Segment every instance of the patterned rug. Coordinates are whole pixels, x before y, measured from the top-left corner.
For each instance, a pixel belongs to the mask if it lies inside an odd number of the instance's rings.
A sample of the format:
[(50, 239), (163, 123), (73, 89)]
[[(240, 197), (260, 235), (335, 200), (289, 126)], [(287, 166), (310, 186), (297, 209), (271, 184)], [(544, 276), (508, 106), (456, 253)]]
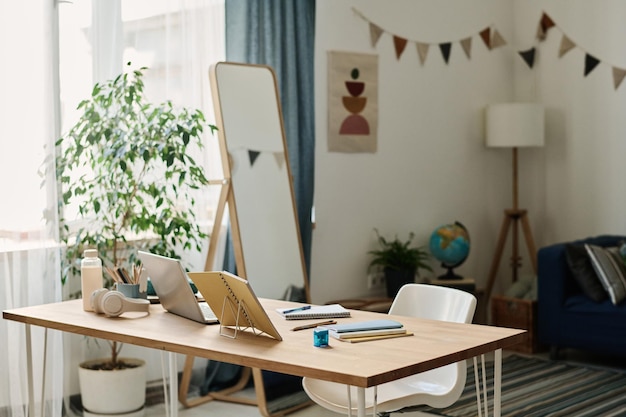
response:
[[(502, 417), (522, 416), (527, 417), (551, 416), (588, 417), (626, 416), (626, 373), (575, 365), (560, 361), (551, 361), (512, 355), (504, 358), (502, 368)], [(478, 412), (476, 402), (473, 366), (469, 366), (466, 387), (458, 402), (446, 409), (434, 409), (427, 406), (418, 409), (435, 415), (449, 417), (476, 417)], [(492, 382), (493, 378), (493, 366), (487, 365), (488, 386), (492, 388), (488, 393), (490, 408), (493, 400)]]

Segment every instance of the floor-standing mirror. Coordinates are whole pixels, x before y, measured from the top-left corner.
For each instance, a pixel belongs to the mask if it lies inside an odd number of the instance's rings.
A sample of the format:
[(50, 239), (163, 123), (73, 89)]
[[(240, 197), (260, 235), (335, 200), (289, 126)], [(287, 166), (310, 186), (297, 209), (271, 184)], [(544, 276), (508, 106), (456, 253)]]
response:
[(229, 179), (231, 192), (228, 202), (238, 274), (249, 279), (257, 295), (261, 297), (280, 299), (291, 285), (307, 288), (306, 272), (301, 243), (290, 168), (287, 152), (280, 104), (275, 77), (271, 68), (266, 66), (236, 64), (222, 62), (212, 67), (210, 74), (225, 179)]
[[(309, 292), (298, 222), (291, 172), (288, 157), (281, 108), (276, 80), (273, 70), (266, 66), (220, 62), (210, 68), (210, 76), (224, 177), (215, 223), (220, 224), (224, 208), (228, 206), (234, 252), (238, 275), (248, 279), (257, 296), (276, 299), (294, 298), (292, 292), (299, 292), (301, 301), (309, 302)], [(257, 397), (256, 403), (264, 416), (277, 416), (291, 412), (294, 408), (274, 412), (267, 407), (266, 395), (261, 369), (252, 369)], [(212, 237), (207, 258), (207, 268), (212, 265), (217, 238), (214, 233)], [(219, 399), (234, 401), (227, 391), (228, 398), (223, 396)]]

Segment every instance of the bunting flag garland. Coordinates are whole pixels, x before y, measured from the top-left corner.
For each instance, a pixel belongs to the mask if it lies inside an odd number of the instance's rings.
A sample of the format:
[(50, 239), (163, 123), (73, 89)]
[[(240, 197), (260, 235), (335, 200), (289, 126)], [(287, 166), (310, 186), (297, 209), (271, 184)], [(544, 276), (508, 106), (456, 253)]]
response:
[(420, 60), (420, 64), (423, 66), (426, 60), (429, 48), (429, 44), (418, 42), (415, 44), (417, 45), (418, 55)]
[(494, 49), (507, 44), (501, 35), (497, 30), (494, 30), (493, 35), (491, 41), (491, 48)]
[[(412, 42), (416, 44), (420, 65), (424, 65), (427, 57), (428, 51), (431, 45), (437, 45), (441, 52), (445, 63), (448, 64), (452, 48), (454, 42), (458, 42), (467, 58), (471, 59), (472, 36), (466, 36), (459, 40), (453, 42), (451, 41), (432, 43), (409, 39), (400, 35), (389, 32), (366, 17), (359, 11), (353, 7), (353, 12), (369, 24), (370, 38), (371, 45), (374, 49), (379, 42), (382, 34), (386, 32), (392, 37), (396, 57), (399, 61), (404, 52), (408, 43)], [(481, 30), (479, 34), (489, 51), (508, 44), (499, 32), (491, 27), (488, 27)]]
[(396, 53), (396, 57), (399, 59), (403, 52), (405, 48), (407, 43), (407, 39), (401, 38), (399, 37), (394, 35), (393, 39)]
[(626, 75), (626, 69), (624, 69), (613, 67), (613, 71), (614, 89), (617, 89), (620, 85)]
[(252, 166), (253, 166), (260, 153), (259, 151), (249, 150), (248, 149), (248, 154), (251, 167)]
[(282, 171), (282, 168), (285, 163), (285, 154), (282, 152), (274, 152), (274, 157), (277, 164), (280, 170), (281, 169)]
[(374, 24), (370, 24), (370, 35), (371, 39), (372, 47), (375, 47), (383, 32), (383, 30), (378, 26)]
[(584, 74), (585, 78), (591, 71), (593, 71), (600, 62), (598, 59), (587, 53), (585, 57), (585, 67)]
[(536, 48), (534, 47), (530, 49), (525, 51), (520, 51), (518, 52), (519, 54), (529, 67), (530, 68), (532, 69), (534, 65), (535, 55)]
[(443, 58), (446, 64), (448, 64), (451, 50), (451, 43), (447, 42), (449, 43), (443, 43), (439, 45)]
[(241, 151), (246, 153), (249, 161), (250, 167), (253, 167), (258, 160), (262, 154), (269, 154), (267, 153), (273, 154), (276, 164), (281, 171), (285, 163), (285, 157), (284, 152), (265, 151), (261, 150), (247, 149), (241, 149)]
[[(397, 34), (392, 33), (373, 22), (353, 7), (355, 14), (368, 23), (370, 32), (371, 44), (373, 48), (377, 46), (383, 33), (387, 33), (392, 37), (396, 58), (400, 60), (409, 42), (415, 42), (419, 61), (421, 66), (425, 65), (430, 46), (435, 45), (439, 47), (445, 64), (449, 64), (453, 43), (458, 42), (467, 59), (471, 59), (473, 35), (463, 37), (459, 40), (434, 43), (408, 39)], [(537, 25), (536, 39), (539, 43), (545, 41), (551, 29), (556, 28), (561, 32), (561, 39), (557, 57), (562, 58), (575, 48), (581, 49), (570, 36), (566, 35), (556, 23), (554, 19), (543, 11)], [(507, 44), (500, 32), (492, 26), (488, 26), (479, 31), (478, 34), (487, 49), (491, 51)], [(588, 52), (583, 50), (585, 55), (584, 68), (584, 77), (586, 77), (605, 61)], [(519, 55), (530, 69), (534, 68), (537, 55), (537, 44), (527, 49), (518, 51)], [(611, 64), (614, 90), (618, 89), (626, 76), (626, 69)]]
[(491, 50), (491, 30), (490, 28), (486, 28), (480, 32), (480, 36), (484, 42), (487, 48), (487, 49)]
[(559, 58), (563, 57), (565, 54), (576, 46), (567, 36), (563, 35), (560, 46), (559, 51)]
[(465, 53), (467, 58), (470, 59), (471, 57), (471, 46), (472, 40), (471, 36), (460, 41), (462, 48)]
[[(547, 13), (543, 12), (539, 21), (537, 29), (536, 38), (539, 42), (543, 42), (547, 37), (549, 30), (556, 27), (561, 33), (561, 39), (558, 52), (558, 57), (561, 58), (574, 48), (580, 49), (585, 53), (584, 70), (584, 77), (587, 77), (603, 61), (592, 54), (582, 49), (566, 34), (562, 31), (551, 17)], [(612, 65), (613, 84), (614, 90), (617, 90), (626, 75), (626, 69)], [(530, 68), (533, 69), (536, 48), (534, 47), (525, 51), (519, 51), (518, 53)], [(492, 46), (495, 39), (491, 36)]]
[(553, 20), (544, 12), (540, 20), (538, 30), (538, 38), (541, 40), (545, 40), (547, 33), (549, 29), (555, 26), (555, 24)]

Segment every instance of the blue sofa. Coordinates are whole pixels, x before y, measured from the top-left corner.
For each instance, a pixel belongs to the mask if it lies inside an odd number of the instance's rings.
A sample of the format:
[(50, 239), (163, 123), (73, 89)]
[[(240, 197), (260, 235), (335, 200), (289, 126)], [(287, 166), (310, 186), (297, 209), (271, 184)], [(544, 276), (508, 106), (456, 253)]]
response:
[(603, 354), (626, 356), (626, 302), (615, 305), (608, 299), (598, 302), (591, 299), (583, 290), (578, 281), (574, 279), (573, 274), (567, 260), (566, 247), (567, 243), (579, 245), (586, 243), (603, 247), (618, 246), (622, 241), (626, 241), (626, 236), (603, 235), (571, 242), (565, 242), (541, 248), (537, 253), (538, 271), (538, 337), (540, 343), (550, 347), (550, 357), (556, 359), (560, 348), (572, 348), (597, 352)]

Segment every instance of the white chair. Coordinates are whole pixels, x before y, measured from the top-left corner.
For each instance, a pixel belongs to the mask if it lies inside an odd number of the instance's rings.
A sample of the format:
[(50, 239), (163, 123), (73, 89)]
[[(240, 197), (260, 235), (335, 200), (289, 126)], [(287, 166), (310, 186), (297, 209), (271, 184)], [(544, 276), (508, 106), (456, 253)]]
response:
[[(451, 405), (458, 400), (465, 386), (466, 378), (466, 360), (424, 372), (377, 386), (376, 412), (384, 416), (393, 411), (420, 405), (426, 405), (436, 408), (443, 408)], [(392, 314), (454, 322), (470, 323), (473, 318), (477, 299), (470, 293), (447, 287), (423, 284), (407, 284), (402, 287), (396, 296), (388, 314)], [(338, 413), (350, 415), (356, 411), (356, 405), (349, 400), (357, 397), (355, 386), (350, 388), (350, 395), (346, 385), (304, 377), (302, 383), (305, 391), (313, 401), (325, 408)], [(374, 410), (374, 388), (367, 388), (365, 397), (366, 413), (371, 414)]]

